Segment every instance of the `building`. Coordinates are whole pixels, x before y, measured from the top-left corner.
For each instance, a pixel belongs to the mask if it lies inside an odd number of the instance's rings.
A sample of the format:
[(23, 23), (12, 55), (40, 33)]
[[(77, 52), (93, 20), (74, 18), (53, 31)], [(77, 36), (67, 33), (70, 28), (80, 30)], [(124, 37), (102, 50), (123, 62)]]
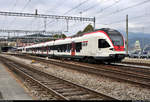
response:
[(141, 51), (140, 42), (138, 39), (135, 43), (134, 47), (134, 51)]

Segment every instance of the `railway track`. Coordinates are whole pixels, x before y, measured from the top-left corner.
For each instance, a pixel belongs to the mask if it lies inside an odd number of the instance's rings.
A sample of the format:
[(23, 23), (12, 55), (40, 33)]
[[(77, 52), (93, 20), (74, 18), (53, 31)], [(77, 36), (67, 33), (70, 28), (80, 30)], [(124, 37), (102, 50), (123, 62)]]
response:
[(46, 97), (50, 98), (48, 99), (66, 100), (116, 100), (116, 99), (109, 96), (103, 94), (90, 89), (73, 83), (59, 78), (48, 74), (44, 72), (30, 66), (20, 63), (17, 61), (0, 56), (0, 58), (1, 62), (5, 64), (8, 68), (14, 72), (24, 80), (30, 84), (32, 88), (35, 88), (37, 92), (38, 91), (43, 94), (44, 93)]
[(138, 65), (150, 67), (150, 62), (149, 64), (147, 63), (143, 63), (131, 62), (121, 62), (124, 64), (133, 64), (131, 65), (135, 64), (133, 65)]
[(111, 65), (98, 65), (83, 63), (77, 64), (77, 62), (73, 64), (67, 62), (67, 64), (65, 61), (47, 60), (43, 58), (36, 57), (30, 56), (19, 55), (19, 57), (28, 59), (32, 60), (30, 59), (34, 60), (48, 64), (51, 64), (59, 66), (66, 68), (78, 70), (83, 72), (87, 72), (90, 73), (104, 76), (121, 81), (130, 82), (128, 83), (136, 84), (141, 85), (139, 86), (150, 88), (150, 70), (146, 70), (142, 68), (130, 67)]

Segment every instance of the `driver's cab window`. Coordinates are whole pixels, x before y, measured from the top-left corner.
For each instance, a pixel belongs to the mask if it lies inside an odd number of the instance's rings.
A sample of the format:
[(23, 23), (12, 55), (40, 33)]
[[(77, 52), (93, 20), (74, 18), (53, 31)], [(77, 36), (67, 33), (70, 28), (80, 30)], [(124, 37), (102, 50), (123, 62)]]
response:
[(98, 42), (98, 48), (109, 48), (110, 46), (106, 40), (104, 39), (99, 39)]

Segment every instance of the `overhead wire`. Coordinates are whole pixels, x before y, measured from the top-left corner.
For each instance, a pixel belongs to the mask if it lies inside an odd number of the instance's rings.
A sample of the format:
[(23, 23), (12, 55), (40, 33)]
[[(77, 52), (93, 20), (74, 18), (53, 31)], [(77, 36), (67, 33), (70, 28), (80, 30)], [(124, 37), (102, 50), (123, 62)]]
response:
[[(29, 4), (31, 1), (32, 0), (28, 0), (28, 1), (20, 11), (21, 12), (23, 12)], [(15, 17), (12, 21), (12, 23), (11, 21), (9, 25), (12, 26), (14, 21), (15, 21), (17, 17)]]
[(29, 4), (31, 1), (32, 0), (28, 0), (28, 1), (24, 6), (20, 12), (23, 12)]
[[(145, 0), (145, 1), (138, 3), (135, 4), (131, 6), (129, 6), (125, 8), (121, 9), (118, 11), (111, 13), (111, 15), (121, 12), (128, 9), (142, 5), (146, 3), (149, 3), (150, 1), (150, 0)], [(145, 13), (147, 14), (142, 15), (129, 18), (129, 20), (132, 20), (135, 19), (133, 20), (144, 17), (150, 14)], [(119, 23), (125, 22), (125, 18), (124, 20), (121, 20), (109, 23), (105, 24), (106, 25), (118, 24)], [(98, 24), (102, 24), (100, 23), (95, 23)]]
[[(116, 1), (112, 4), (102, 9), (101, 10), (96, 12), (97, 13), (95, 14), (100, 13), (114, 6), (120, 2), (121, 0), (117, 1)], [(82, 11), (83, 13), (88, 11), (96, 7), (98, 7), (96, 6), (100, 4), (98, 3)]]
[(63, 15), (65, 15), (71, 12), (79, 7), (83, 5), (89, 1), (91, 0), (86, 0), (80, 3), (76, 6), (64, 13)]
[[(87, 2), (91, 0), (86, 0), (80, 3), (74, 7), (70, 9), (64, 13), (62, 14), (65, 15), (71, 12), (77, 8), (81, 6)], [(56, 21), (52, 20), (46, 23), (46, 25), (48, 25)]]
[[(48, 25), (50, 23), (55, 22), (52, 20), (49, 22), (45, 24)], [(54, 7), (55, 9), (61, 7), (57, 5), (58, 6)], [(48, 10), (50, 9), (46, 10), (46, 12), (50, 11)], [(40, 27), (43, 26), (42, 24)], [(65, 3), (64, 1), (63, 4)], [(32, 22), (34, 22), (33, 20)], [(61, 4), (62, 6), (62, 3)]]
[[(122, 8), (122, 9), (118, 10), (110, 14), (111, 15), (124, 11), (123, 11), (131, 8), (139, 6), (146, 3), (148, 3), (150, 0), (146, 0), (142, 2), (129, 6), (125, 8)], [(69, 10), (66, 12), (64, 14), (68, 12), (69, 13), (71, 12), (71, 10), (73, 11), (75, 9), (75, 7)], [(114, 4), (117, 4), (117, 2), (113, 3), (109, 8), (110, 8), (114, 6)], [(25, 9), (29, 3), (28, 3), (25, 5), (22, 10)], [(108, 8), (104, 8), (104, 9), (102, 9), (102, 11), (107, 10)], [(90, 8), (88, 8), (84, 10), (90, 10)], [(115, 23), (119, 23), (120, 21), (115, 22)], [(89, 0), (85, 0), (85, 1), (89, 1)], [(129, 19), (133, 19), (133, 18), (129, 18)], [(114, 24), (114, 23), (111, 23), (111, 24)], [(81, 4), (79, 6), (81, 6)], [(28, 1), (31, 1), (31, 0)], [(82, 3), (84, 4), (83, 2)], [(139, 18), (139, 17), (136, 17)], [(52, 23), (52, 22), (49, 22)], [(83, 10), (83, 11), (85, 11)], [(16, 0), (17, 1), (17, 0)], [(16, 5), (16, 4), (15, 5)], [(77, 7), (78, 8), (78, 7)], [(87, 12), (87, 11), (86, 11)], [(135, 17), (134, 17), (135, 18)], [(97, 23), (96, 24), (97, 24)]]
[[(10, 10), (14, 10), (15, 6), (16, 7), (18, 0), (15, 0), (14, 4), (13, 5), (9, 10), (10, 12)], [(7, 17), (8, 16), (4, 17), (3, 24), (2, 22), (2, 27), (4, 27), (5, 23), (6, 25), (7, 19), (6, 21)]]
[(99, 14), (100, 13), (101, 13), (106, 10), (113, 7), (114, 6), (120, 2), (121, 0), (117, 1), (116, 1), (112, 4), (104, 8), (99, 11), (95, 12)]
[[(59, 3), (58, 5), (57, 3), (61, 2), (59, 0), (58, 1), (55, 6), (52, 8), (55, 8), (56, 9), (61, 7), (65, 2), (61, 3), (60, 7), (59, 5), (58, 7)], [(32, 25), (33, 21), (34, 23), (36, 18), (34, 18), (30, 21), (32, 22), (28, 25)], [(50, 12), (48, 11), (52, 9), (50, 8), (51, 9), (47, 9), (45, 12), (45, 13)], [(42, 3), (44, 3), (40, 1), (42, 0), (38, 0)], [(42, 25), (39, 27), (43, 26), (45, 25)], [(53, 22), (48, 22), (50, 23), (54, 22), (52, 21)], [(67, 0), (65, 0), (65, 1), (66, 1)], [(47, 20), (48, 20), (48, 19), (47, 18)]]
[[(86, 0), (82, 2), (77, 5), (71, 9), (67, 11), (64, 13), (62, 14), (65, 15), (71, 12), (82, 5), (91, 0)], [(50, 22), (47, 23), (49, 24), (53, 22), (54, 21), (50, 21)]]
[[(96, 4), (90, 7), (83, 10), (82, 12), (86, 12), (96, 7), (99, 7), (97, 6), (101, 4), (96, 2)], [(101, 0), (101, 1), (102, 1), (103, 0)]]
[(140, 6), (149, 2), (150, 2), (150, 0), (147, 0), (140, 2), (130, 6), (120, 9), (106, 15), (102, 15), (106, 17), (109, 15), (109, 16), (112, 15), (116, 14), (121, 12), (135, 7)]
[[(145, 14), (143, 15), (138, 16), (127, 18), (130, 20), (135, 19), (133, 20), (138, 19), (143, 17), (147, 17), (149, 15), (150, 15), (150, 14)], [(125, 22), (127, 20), (123, 19), (125, 20), (120, 20), (113, 22), (104, 24), (106, 25), (115, 24)], [(101, 24), (100, 21), (99, 23), (95, 23), (97, 24)]]
[(76, 6), (64, 13), (63, 15), (65, 15), (71, 12), (84, 4), (89, 1), (91, 0), (86, 0), (82, 2)]
[[(64, 5), (64, 3), (67, 1), (65, 0), (64, 2), (60, 2), (60, 0), (58, 0), (58, 1), (54, 7), (53, 8), (57, 9)], [(50, 9), (47, 9), (45, 13), (50, 11), (51, 9), (52, 11), (52, 8), (48, 8)], [(58, 7), (58, 5), (59, 5), (59, 6)]]
[[(119, 3), (123, 0), (115, 1), (114, 3), (106, 7), (102, 8), (101, 10), (96, 12), (96, 15), (98, 13), (98, 14), (104, 12), (105, 10), (107, 10), (113, 7), (114, 6)], [(97, 4), (93, 5), (92, 7), (88, 8), (87, 9), (83, 10), (83, 13), (88, 11), (96, 7), (95, 7)], [(99, 5), (99, 4), (98, 5)], [(95, 17), (96, 17), (96, 16)]]
[(11, 10), (13, 11), (17, 4), (18, 0), (15, 0), (15, 2)]

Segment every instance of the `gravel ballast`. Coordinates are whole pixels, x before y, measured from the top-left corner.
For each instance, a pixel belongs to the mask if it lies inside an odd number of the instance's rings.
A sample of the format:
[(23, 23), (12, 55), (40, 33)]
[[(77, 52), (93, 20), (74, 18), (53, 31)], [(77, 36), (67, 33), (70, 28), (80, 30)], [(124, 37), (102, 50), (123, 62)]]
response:
[(49, 65), (41, 63), (35, 63), (31, 64), (31, 60), (24, 59), (12, 56), (4, 55), (15, 60), (21, 61), (23, 63), (30, 64), (36, 68), (39, 68), (48, 73), (69, 81), (85, 86), (95, 90), (99, 92), (110, 96), (120, 100), (150, 100), (150, 89), (146, 88), (139, 87), (138, 85), (135, 85), (123, 82), (119, 82), (115, 80), (105, 77), (92, 74), (89, 74), (81, 72), (74, 70), (69, 69), (60, 67), (53, 65)]

